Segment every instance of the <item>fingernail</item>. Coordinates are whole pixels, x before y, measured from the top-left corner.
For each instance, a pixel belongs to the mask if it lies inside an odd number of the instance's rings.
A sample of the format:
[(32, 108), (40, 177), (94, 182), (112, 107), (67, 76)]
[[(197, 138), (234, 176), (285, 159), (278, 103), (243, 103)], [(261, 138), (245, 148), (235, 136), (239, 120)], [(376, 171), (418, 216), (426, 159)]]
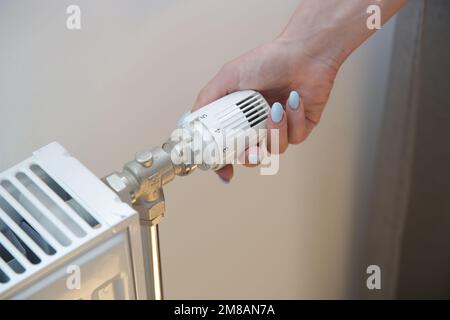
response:
[(223, 183), (225, 184), (229, 184), (230, 182), (230, 180), (227, 180), (222, 177), (223, 176), (218, 175), (218, 176)]
[(288, 103), (292, 111), (293, 110), (297, 110), (300, 104), (300, 99), (299, 94), (295, 91), (291, 91), (290, 95), (289, 96)]
[(254, 153), (250, 153), (252, 154), (249, 154), (248, 159), (250, 164), (257, 164), (258, 162), (258, 155)]
[(283, 108), (281, 104), (277, 102), (273, 104), (271, 110), (271, 117), (273, 121), (273, 122), (278, 123), (282, 120), (283, 116)]

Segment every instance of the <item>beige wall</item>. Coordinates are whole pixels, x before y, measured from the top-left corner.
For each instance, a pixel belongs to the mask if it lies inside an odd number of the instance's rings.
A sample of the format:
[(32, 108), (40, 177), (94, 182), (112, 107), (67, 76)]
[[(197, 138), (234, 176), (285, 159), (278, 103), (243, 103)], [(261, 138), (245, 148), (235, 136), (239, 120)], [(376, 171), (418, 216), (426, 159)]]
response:
[[(212, 1), (203, 0), (179, 1), (92, 1), (2, 1), (0, 5), (0, 169), (4, 169), (29, 155), (33, 150), (54, 140), (61, 142), (69, 151), (100, 176), (119, 168), (139, 149), (160, 144), (170, 132), (178, 116), (190, 107), (198, 91), (225, 61), (277, 35), (299, 1), (254, 0)], [(389, 66), (393, 24), (391, 23), (353, 56), (340, 73), (322, 124), (304, 145), (290, 149), (282, 159), (280, 173), (275, 176), (260, 176), (257, 170), (238, 169), (231, 185), (223, 185), (214, 174), (199, 172), (191, 177), (177, 180), (166, 188), (167, 213), (161, 232), (165, 289), (168, 298), (347, 298), (354, 274), (366, 272), (354, 268), (365, 219), (365, 205), (369, 188)], [(65, 28), (65, 8), (75, 2), (82, 8), (82, 31), (70, 31)]]

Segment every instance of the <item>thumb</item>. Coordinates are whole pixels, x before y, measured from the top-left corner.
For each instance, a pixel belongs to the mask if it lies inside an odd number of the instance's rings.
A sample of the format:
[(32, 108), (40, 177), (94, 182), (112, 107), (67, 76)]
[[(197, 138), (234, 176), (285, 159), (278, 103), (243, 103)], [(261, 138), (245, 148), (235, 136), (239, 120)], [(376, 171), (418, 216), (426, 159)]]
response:
[(226, 63), (215, 76), (200, 92), (193, 107), (193, 111), (202, 107), (228, 94), (238, 90), (238, 82), (239, 84), (237, 68), (231, 63)]

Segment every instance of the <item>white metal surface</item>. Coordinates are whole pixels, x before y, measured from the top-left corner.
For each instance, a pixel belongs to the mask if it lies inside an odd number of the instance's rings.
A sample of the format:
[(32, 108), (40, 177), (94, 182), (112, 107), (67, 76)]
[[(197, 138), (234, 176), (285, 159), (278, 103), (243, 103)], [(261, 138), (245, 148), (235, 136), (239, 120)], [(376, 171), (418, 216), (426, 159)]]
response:
[[(109, 188), (57, 143), (52, 143), (34, 153), (32, 157), (0, 174), (0, 299), (146, 299), (145, 275), (138, 215), (131, 207), (124, 203)], [(72, 286), (74, 277), (78, 277), (79, 285)]]

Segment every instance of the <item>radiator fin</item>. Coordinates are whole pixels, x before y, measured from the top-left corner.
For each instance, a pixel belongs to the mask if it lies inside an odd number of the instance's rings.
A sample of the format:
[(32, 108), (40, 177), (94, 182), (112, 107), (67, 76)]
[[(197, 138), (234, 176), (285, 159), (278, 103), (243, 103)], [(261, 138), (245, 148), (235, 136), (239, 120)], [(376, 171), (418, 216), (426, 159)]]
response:
[(0, 285), (8, 283), (12, 278), (25, 273), (29, 269), (40, 264), (49, 257), (54, 257), (61, 253), (65, 252), (101, 227), (99, 221), (81, 204), (72, 197), (69, 190), (67, 190), (59, 184), (44, 170), (37, 164), (31, 161), (27, 161), (20, 165), (11, 169), (0, 176)]

